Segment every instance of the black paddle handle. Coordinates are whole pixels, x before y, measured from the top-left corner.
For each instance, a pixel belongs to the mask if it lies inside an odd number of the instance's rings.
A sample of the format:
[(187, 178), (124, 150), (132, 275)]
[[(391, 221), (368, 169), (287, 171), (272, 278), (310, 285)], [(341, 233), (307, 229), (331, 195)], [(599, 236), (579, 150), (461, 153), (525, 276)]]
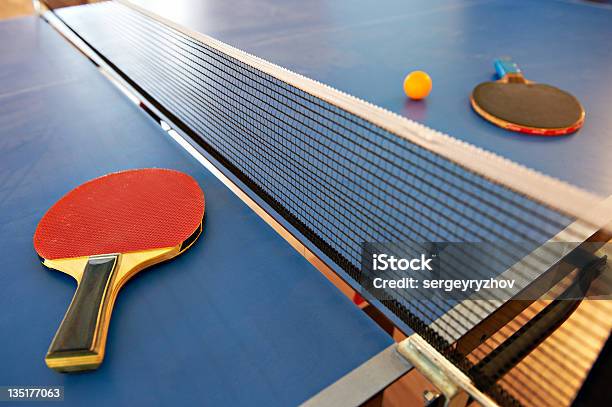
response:
[(90, 256), (84, 271), (82, 277), (72, 301), (66, 314), (52, 342), (46, 358), (76, 357), (97, 354), (95, 345), (96, 335), (100, 330), (105, 308), (109, 299), (111, 283), (118, 260), (118, 255)]

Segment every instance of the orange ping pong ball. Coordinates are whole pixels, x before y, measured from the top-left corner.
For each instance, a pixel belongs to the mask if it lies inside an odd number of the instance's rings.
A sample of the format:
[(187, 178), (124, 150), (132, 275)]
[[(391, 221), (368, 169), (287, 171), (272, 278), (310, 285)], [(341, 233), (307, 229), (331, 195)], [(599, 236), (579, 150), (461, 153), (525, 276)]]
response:
[(406, 76), (403, 83), (403, 88), (405, 93), (409, 98), (417, 100), (423, 99), (427, 97), (431, 91), (432, 85), (432, 81), (430, 77), (426, 72), (422, 71), (413, 71)]

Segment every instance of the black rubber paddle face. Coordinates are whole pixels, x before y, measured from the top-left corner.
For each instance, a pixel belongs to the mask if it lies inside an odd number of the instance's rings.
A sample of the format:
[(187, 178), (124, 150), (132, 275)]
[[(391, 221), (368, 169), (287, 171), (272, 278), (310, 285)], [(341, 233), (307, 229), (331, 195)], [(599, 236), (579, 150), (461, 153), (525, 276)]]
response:
[[(529, 83), (517, 83), (485, 82), (475, 88), (472, 95), (472, 101), (477, 112), (487, 119), (500, 126), (508, 128), (512, 125), (529, 129), (559, 130), (568, 129), (573, 132), (579, 128), (584, 118), (584, 111), (580, 103), (573, 95), (550, 85)], [(514, 130), (521, 131), (517, 128), (510, 128)]]

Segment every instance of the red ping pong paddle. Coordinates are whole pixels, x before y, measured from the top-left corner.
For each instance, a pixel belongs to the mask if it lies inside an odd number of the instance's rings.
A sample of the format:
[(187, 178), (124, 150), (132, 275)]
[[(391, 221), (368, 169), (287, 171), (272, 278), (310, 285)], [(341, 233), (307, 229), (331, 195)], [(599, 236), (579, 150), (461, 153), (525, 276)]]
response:
[(470, 98), (473, 109), (485, 119), (501, 127), (512, 131), (545, 136), (556, 136), (570, 134), (581, 128), (584, 122), (585, 112), (579, 101), (571, 94), (555, 87), (526, 80), (517, 65), (506, 59), (497, 59), (494, 65), (500, 79), (494, 82), (484, 82), (475, 87)]
[(198, 184), (192, 177), (177, 171), (165, 169), (139, 169), (110, 174), (87, 182), (72, 190), (51, 207), (40, 221), (34, 235), (34, 246), (44, 265), (71, 275), (77, 280), (78, 286), (71, 303), (46, 355), (45, 361), (49, 368), (59, 371), (75, 371), (95, 369), (100, 365), (104, 357), (106, 338), (112, 310), (117, 294), (125, 282), (142, 269), (177, 256), (191, 246), (201, 233), (205, 209), (204, 195)]

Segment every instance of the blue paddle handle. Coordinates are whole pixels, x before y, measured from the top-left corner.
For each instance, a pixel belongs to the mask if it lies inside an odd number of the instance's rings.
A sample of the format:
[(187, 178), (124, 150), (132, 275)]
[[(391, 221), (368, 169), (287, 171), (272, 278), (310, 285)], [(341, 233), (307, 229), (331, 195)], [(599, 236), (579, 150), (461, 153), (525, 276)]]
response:
[(497, 74), (500, 79), (504, 77), (509, 74), (515, 74), (520, 75), (521, 71), (517, 64), (508, 58), (499, 58), (494, 61), (494, 66)]

